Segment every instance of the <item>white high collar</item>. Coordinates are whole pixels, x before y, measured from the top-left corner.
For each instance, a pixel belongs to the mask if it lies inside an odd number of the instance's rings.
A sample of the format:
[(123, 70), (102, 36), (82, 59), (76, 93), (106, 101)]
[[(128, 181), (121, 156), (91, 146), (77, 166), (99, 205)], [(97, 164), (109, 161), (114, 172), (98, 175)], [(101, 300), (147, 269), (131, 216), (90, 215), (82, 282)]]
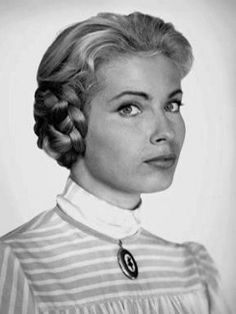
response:
[(133, 210), (125, 209), (120, 208), (100, 199), (86, 191), (76, 183), (69, 177), (64, 190), (63, 193), (57, 196), (57, 203), (67, 215), (71, 216), (72, 218), (97, 231), (116, 239), (120, 239), (135, 234), (139, 229), (141, 227), (140, 216), (141, 205), (137, 208)]

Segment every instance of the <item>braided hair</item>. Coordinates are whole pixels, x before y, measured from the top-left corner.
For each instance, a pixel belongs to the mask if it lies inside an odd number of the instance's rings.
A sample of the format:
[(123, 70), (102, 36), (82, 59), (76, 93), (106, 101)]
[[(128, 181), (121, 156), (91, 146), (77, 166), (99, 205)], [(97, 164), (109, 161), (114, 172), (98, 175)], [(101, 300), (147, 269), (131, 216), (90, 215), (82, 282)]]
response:
[(58, 36), (45, 53), (39, 66), (37, 77), (38, 87), (35, 93), (34, 112), (35, 123), (34, 130), (38, 138), (37, 143), (38, 147), (43, 149), (46, 153), (57, 161), (60, 165), (70, 169), (74, 162), (86, 153), (85, 138), (87, 134), (90, 102), (101, 85), (96, 78), (96, 73), (99, 67), (117, 56), (126, 55), (141, 55), (150, 56), (160, 53), (168, 57), (175, 63), (183, 77), (189, 72), (193, 59), (191, 47), (188, 41), (180, 32), (176, 31), (172, 23), (165, 23), (162, 19), (136, 12), (129, 15), (123, 15), (108, 13), (103, 13), (82, 22), (73, 25), (67, 28)]

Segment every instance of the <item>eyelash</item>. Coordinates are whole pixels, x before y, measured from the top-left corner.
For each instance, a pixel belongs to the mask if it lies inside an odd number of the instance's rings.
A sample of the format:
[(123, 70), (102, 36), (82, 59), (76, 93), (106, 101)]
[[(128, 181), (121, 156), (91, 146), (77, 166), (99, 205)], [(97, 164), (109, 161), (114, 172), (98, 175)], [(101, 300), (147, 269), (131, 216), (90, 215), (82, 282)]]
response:
[[(122, 104), (118, 109), (119, 114), (124, 117), (133, 117), (137, 115), (141, 112), (140, 105), (136, 105), (135, 103), (130, 103), (130, 102), (126, 104)], [(180, 107), (184, 105), (180, 100), (172, 100), (163, 107), (168, 111), (174, 113), (179, 113), (180, 111)], [(129, 114), (120, 112), (124, 109), (127, 108), (128, 108), (129, 106), (129, 108), (134, 107), (139, 110), (139, 112), (134, 114)], [(176, 104), (178, 107), (177, 109), (173, 111), (165, 108), (168, 108), (166, 107), (172, 104)]]
[(180, 112), (180, 107), (184, 105), (181, 101), (177, 100), (173, 100), (166, 104), (165, 107), (169, 105), (175, 103), (173, 104), (177, 104), (178, 107), (177, 110), (173, 111), (170, 110), (170, 112), (176, 113)]
[[(137, 104), (131, 103), (129, 101), (129, 103), (121, 105), (118, 109), (119, 114), (122, 116), (127, 117), (131, 117), (135, 116), (141, 112), (140, 106), (136, 105)], [(139, 110), (139, 113), (132, 114), (122, 113), (121, 111), (126, 108), (130, 108), (128, 107), (134, 107)]]

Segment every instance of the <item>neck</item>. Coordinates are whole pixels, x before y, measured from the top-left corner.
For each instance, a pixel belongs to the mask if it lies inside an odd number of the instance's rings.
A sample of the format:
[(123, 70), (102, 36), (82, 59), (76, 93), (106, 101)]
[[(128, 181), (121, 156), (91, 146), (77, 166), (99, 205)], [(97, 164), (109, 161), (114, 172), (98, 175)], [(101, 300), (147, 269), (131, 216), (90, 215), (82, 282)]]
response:
[(140, 202), (140, 194), (136, 193), (128, 193), (124, 191), (121, 191), (105, 184), (105, 183), (98, 180), (91, 175), (86, 168), (82, 160), (78, 161), (80, 162), (72, 166), (70, 174), (71, 178), (80, 186), (85, 190), (97, 197), (111, 204), (124, 209), (135, 209)]

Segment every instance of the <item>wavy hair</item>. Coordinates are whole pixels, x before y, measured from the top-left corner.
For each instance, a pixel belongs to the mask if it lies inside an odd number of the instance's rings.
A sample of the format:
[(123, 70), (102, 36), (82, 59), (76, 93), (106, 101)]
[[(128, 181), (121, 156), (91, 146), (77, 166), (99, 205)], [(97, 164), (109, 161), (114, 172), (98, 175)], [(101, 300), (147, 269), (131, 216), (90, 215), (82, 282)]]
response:
[(192, 50), (188, 40), (169, 23), (165, 23), (162, 19), (137, 12), (127, 15), (123, 15), (108, 13), (101, 13), (96, 16), (71, 26), (61, 32), (45, 53), (39, 66), (37, 76), (38, 87), (35, 93), (34, 112), (35, 123), (34, 130), (38, 138), (37, 143), (38, 147), (44, 149), (46, 153), (55, 159), (60, 165), (70, 169), (72, 165), (79, 157), (84, 155), (86, 149), (84, 140), (87, 132), (87, 120), (89, 113), (89, 103), (99, 87), (99, 83), (96, 79), (96, 72), (101, 65), (117, 56), (126, 55), (153, 55), (160, 53), (169, 58), (175, 63), (179, 70), (182, 78), (190, 71), (193, 60)]

